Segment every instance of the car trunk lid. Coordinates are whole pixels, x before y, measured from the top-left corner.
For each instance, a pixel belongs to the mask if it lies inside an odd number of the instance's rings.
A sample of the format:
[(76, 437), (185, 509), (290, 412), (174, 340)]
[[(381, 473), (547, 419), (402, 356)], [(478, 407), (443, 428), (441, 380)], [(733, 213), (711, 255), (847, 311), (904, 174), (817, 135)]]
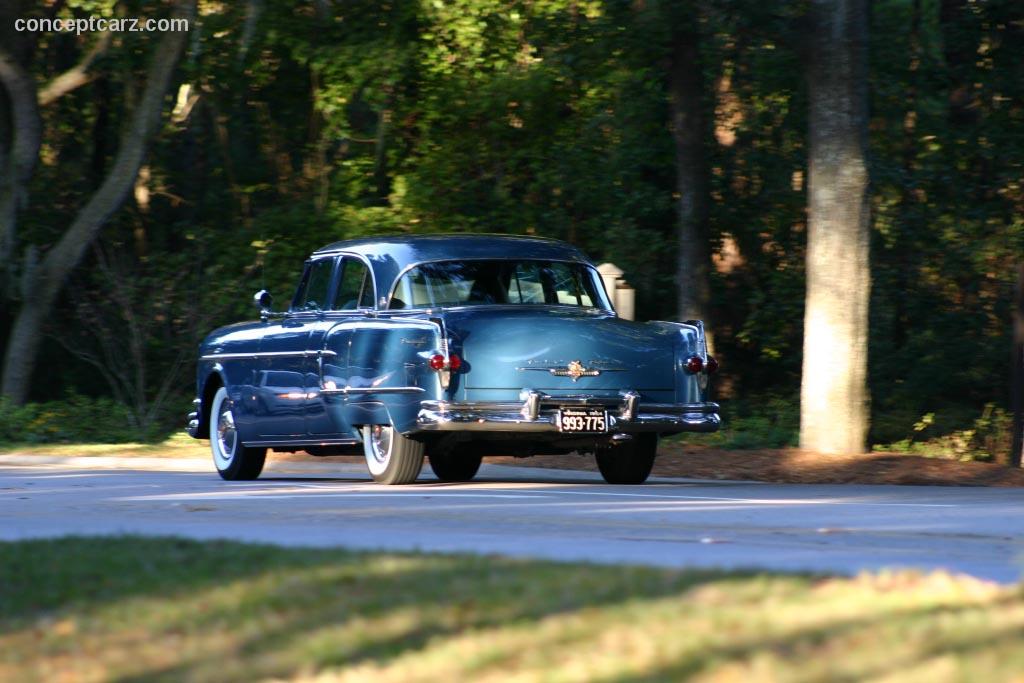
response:
[(462, 379), (467, 390), (508, 390), (533, 389), (562, 395), (589, 392), (616, 394), (619, 390), (656, 391), (672, 390), (674, 386), (675, 341), (679, 336), (666, 328), (623, 320), (609, 313), (565, 307), (502, 307), (471, 307), (445, 313), (445, 326), (460, 349), (464, 364)]

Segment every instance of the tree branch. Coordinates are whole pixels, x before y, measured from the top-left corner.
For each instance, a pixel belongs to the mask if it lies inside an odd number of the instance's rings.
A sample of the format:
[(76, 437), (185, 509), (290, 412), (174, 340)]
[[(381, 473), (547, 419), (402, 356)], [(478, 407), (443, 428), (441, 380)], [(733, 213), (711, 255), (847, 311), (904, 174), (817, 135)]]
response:
[(97, 60), (106, 53), (112, 41), (113, 33), (108, 31), (100, 34), (99, 38), (89, 51), (78, 64), (50, 81), (39, 93), (38, 100), (39, 106), (44, 107), (54, 102), (61, 97), (90, 82), (94, 76), (88, 72)]
[[(111, 168), (100, 187), (92, 196), (54, 247), (49, 250), (39, 265), (33, 287), (29, 288), (9, 334), (0, 389), (17, 405), (23, 404), (27, 397), (44, 321), (51, 311), (61, 288), (112, 213), (119, 208), (132, 188), (151, 141), (160, 125), (164, 99), (188, 34), (182, 30), (166, 33), (155, 50), (147, 75), (144, 91), (121, 138), (119, 149)], [(173, 14), (175, 18), (192, 19), (195, 15), (197, 0), (178, 0)]]
[[(163, 102), (187, 34), (183, 32), (167, 32), (157, 48), (147, 76), (145, 88), (122, 139), (111, 170), (100, 187), (56, 245), (48, 252), (41, 265), (46, 282), (44, 286), (55, 294), (72, 268), (79, 262), (84, 251), (92, 242), (99, 230), (112, 213), (117, 210), (132, 187), (151, 140), (160, 124)], [(180, 0), (175, 16), (191, 18), (194, 14), (196, 0)]]

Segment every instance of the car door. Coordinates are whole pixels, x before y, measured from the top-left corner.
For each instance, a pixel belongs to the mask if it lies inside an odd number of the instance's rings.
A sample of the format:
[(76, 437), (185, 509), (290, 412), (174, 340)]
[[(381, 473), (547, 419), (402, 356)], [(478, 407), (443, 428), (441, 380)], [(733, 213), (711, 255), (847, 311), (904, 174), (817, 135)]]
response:
[(352, 425), (348, 424), (344, 408), (348, 399), (345, 395), (321, 393), (324, 383), (333, 388), (349, 386), (349, 379), (345, 370), (348, 363), (348, 351), (353, 332), (368, 321), (375, 299), (374, 283), (368, 265), (355, 256), (343, 256), (339, 263), (338, 284), (331, 311), (327, 312), (325, 323), (310, 336), (311, 352), (307, 358), (306, 383), (306, 428), (311, 436), (319, 438), (345, 438), (351, 436)]
[(307, 264), (290, 309), (283, 319), (269, 326), (261, 341), (259, 353), (260, 370), (255, 381), (254, 401), (256, 405), (258, 432), (262, 440), (280, 440), (299, 439), (306, 435), (305, 415), (307, 358), (310, 354), (311, 337), (322, 327), (333, 290), (336, 257), (330, 256), (311, 260)]

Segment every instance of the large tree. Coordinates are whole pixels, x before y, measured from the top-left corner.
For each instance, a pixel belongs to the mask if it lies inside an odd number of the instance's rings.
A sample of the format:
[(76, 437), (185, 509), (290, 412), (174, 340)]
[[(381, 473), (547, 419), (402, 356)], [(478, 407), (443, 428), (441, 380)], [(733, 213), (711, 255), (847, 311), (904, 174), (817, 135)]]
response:
[(708, 212), (707, 164), (704, 151), (707, 129), (703, 110), (704, 88), (699, 43), (699, 8), (697, 3), (686, 2), (672, 8), (670, 75), (671, 127), (675, 146), (676, 206), (678, 244), (676, 269), (679, 319), (705, 319), (710, 298), (708, 277), (709, 261), (707, 228)]
[[(150, 144), (160, 126), (162, 110), (175, 67), (188, 36), (184, 30), (164, 33), (154, 51), (143, 90), (122, 134), (118, 151), (103, 180), (57, 241), (40, 255), (36, 245), (28, 244), (19, 275), (20, 305), (7, 341), (0, 391), (18, 405), (26, 400), (45, 323), (67, 278), (78, 264), (106, 221), (121, 205), (133, 187)], [(42, 142), (38, 104), (48, 101), (49, 94), (39, 91), (27, 67), (31, 46), (14, 52), (0, 46), (0, 78), (6, 110), (3, 120), (7, 128), (4, 162), (8, 168), (0, 196), (1, 244), (4, 255), (13, 255), (17, 240), (17, 214), (26, 203), (27, 189)], [(195, 16), (196, 0), (177, 0), (172, 16), (191, 20)]]
[(830, 454), (860, 453), (865, 449), (869, 415), (869, 397), (866, 380), (868, 341), (868, 310), (870, 287), (869, 245), (870, 241), (867, 152), (867, 0), (813, 0), (808, 55), (809, 123), (808, 226), (806, 268), (807, 277), (801, 400), (800, 447)]

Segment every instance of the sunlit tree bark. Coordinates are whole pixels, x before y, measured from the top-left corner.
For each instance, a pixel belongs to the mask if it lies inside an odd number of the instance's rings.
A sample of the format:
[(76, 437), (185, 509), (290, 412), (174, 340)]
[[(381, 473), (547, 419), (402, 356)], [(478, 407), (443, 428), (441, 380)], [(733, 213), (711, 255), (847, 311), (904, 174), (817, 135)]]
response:
[(866, 149), (867, 119), (866, 80), (867, 56), (867, 0), (814, 0), (812, 7), (808, 76), (810, 110), (809, 123), (809, 213), (806, 262), (807, 280), (801, 396), (800, 447), (829, 454), (851, 454), (865, 451), (869, 415), (869, 396), (866, 381), (868, 341), (868, 305), (870, 292), (868, 175)]

